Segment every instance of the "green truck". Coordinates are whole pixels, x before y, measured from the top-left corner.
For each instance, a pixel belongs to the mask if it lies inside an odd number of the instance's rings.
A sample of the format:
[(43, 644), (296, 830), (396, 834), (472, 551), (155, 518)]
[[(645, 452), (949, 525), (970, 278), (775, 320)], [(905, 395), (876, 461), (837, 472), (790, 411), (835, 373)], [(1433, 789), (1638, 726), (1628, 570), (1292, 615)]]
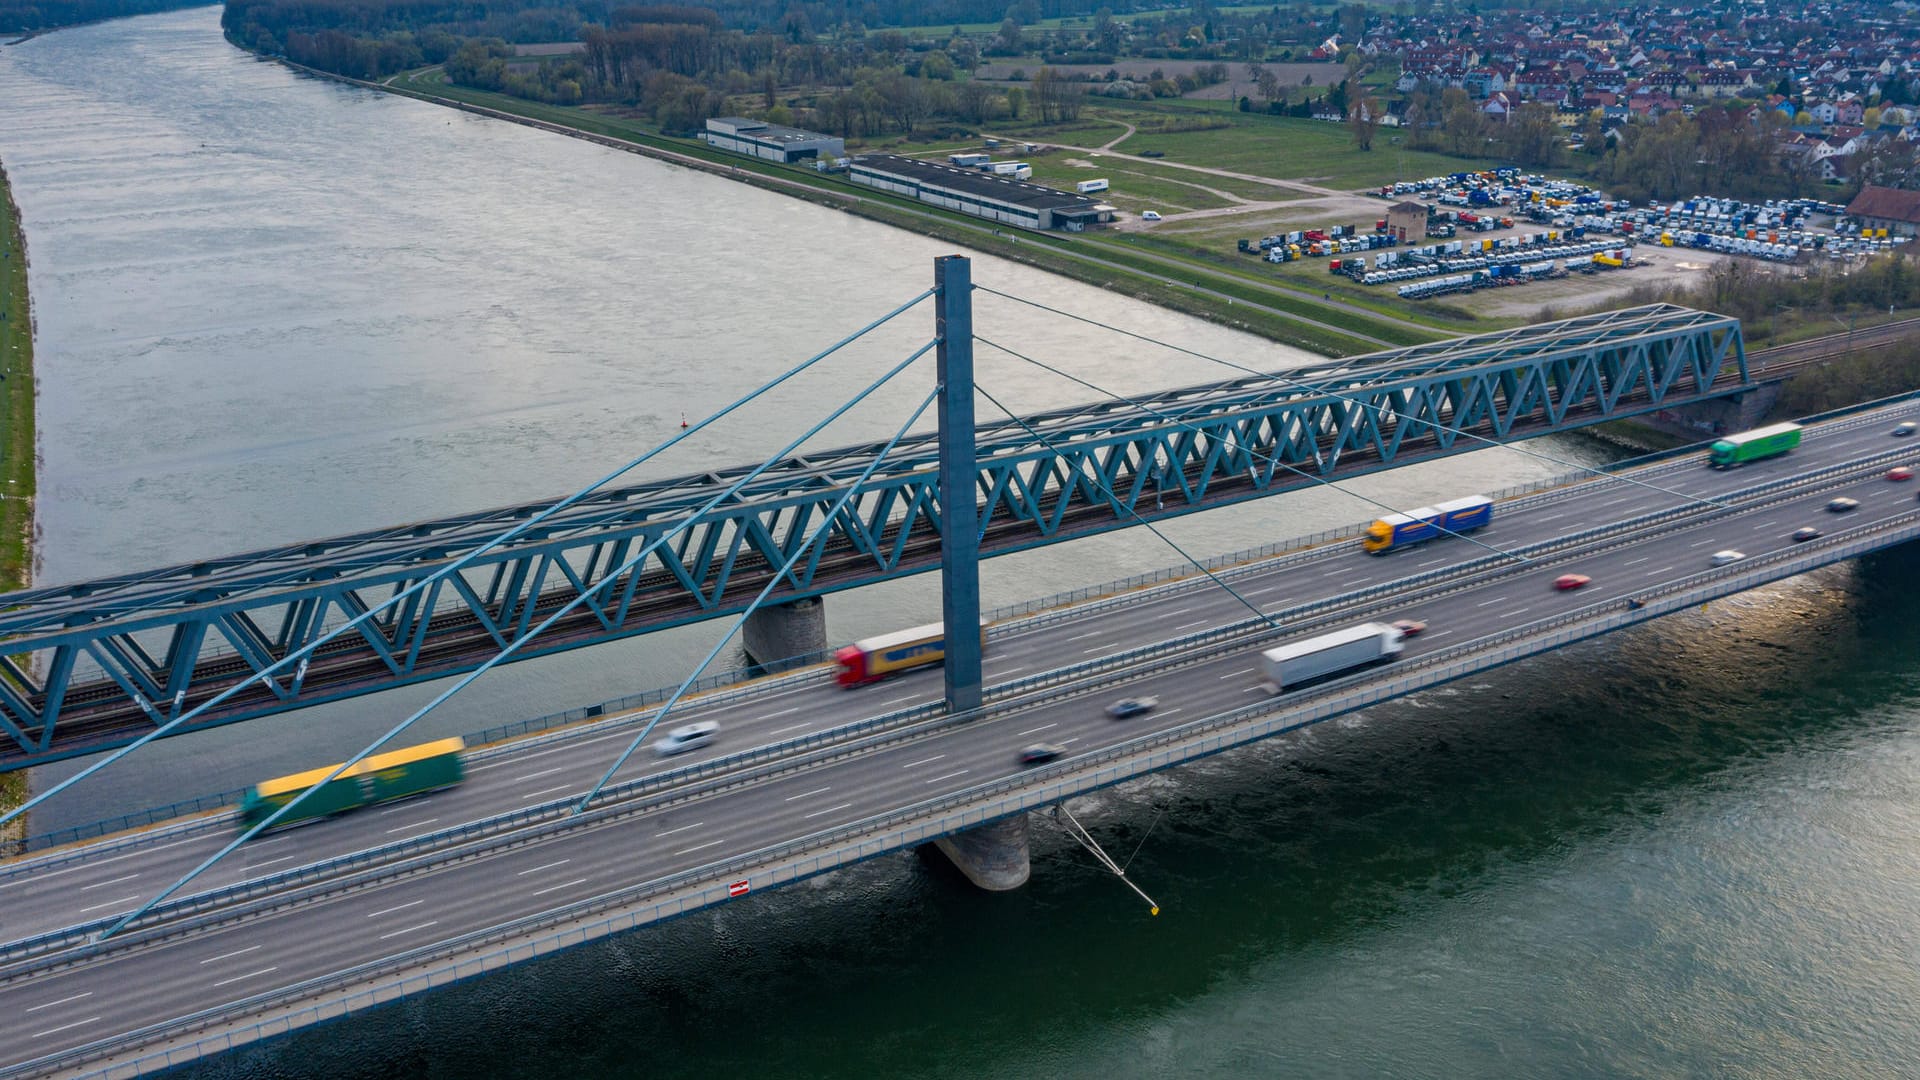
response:
[[(456, 737), (367, 757), (328, 783), (275, 823), (277, 827), (456, 785), (464, 779), (463, 740)], [(333, 765), (263, 782), (249, 789), (242, 802), (241, 829), (250, 829), (340, 768)]]
[(1714, 469), (1727, 469), (1790, 451), (1801, 444), (1802, 426), (1792, 423), (1779, 423), (1720, 439), (1711, 444), (1709, 462)]

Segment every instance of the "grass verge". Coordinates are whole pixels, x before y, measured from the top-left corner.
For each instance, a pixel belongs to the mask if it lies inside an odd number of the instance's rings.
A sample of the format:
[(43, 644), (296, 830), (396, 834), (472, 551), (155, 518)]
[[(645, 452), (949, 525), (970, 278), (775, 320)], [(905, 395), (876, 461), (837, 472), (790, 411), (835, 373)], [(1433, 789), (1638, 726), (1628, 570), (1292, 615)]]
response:
[[(30, 578), (35, 474), (34, 400), (32, 320), (28, 294), (26, 247), (17, 209), (14, 204), (4, 167), (0, 167), (0, 490), (0, 568), (0, 589), (11, 591), (26, 587)], [(0, 811), (9, 811), (23, 803), (27, 793), (27, 776), (23, 770), (0, 774)], [(24, 834), (24, 817), (0, 829), (0, 841)]]

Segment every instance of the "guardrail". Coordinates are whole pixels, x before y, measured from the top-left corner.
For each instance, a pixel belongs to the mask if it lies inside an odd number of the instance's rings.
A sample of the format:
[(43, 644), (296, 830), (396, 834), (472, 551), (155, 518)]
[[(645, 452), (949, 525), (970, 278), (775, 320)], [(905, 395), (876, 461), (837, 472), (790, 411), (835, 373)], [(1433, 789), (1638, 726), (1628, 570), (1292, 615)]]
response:
[[(1223, 645), (1258, 643), (1305, 632), (1341, 619), (1346, 610), (1389, 594), (1411, 602), (1477, 586), (1487, 580), (1481, 573), (1511, 560), (1503, 553), (1288, 608), (1285, 627), (1254, 618), (1040, 673), (996, 687), (991, 709), (947, 716), (939, 703), (931, 703), (614, 785), (585, 820), (571, 819), (572, 799), (557, 800), (320, 861), (276, 874), (186, 896), (155, 909), (124, 933), (133, 941), (165, 940), (202, 929), (212, 920), (227, 921), (297, 904), (324, 893), (337, 893), (539, 839), (558, 831), (596, 824), (610, 816), (624, 817), (798, 771), (975, 720), (986, 714), (1033, 707), (1089, 691), (1089, 677), (1158, 660), (1161, 669), (1216, 656)], [(1674, 507), (1517, 549), (1513, 555), (1586, 555), (1635, 540), (1644, 529), (1683, 520), (1692, 523), (1760, 508), (1748, 502), (1738, 507)], [(11, 965), (71, 950), (115, 922), (109, 918), (11, 942), (0, 953), (0, 961)], [(1777, 501), (1834, 476), (1871, 471), (1887, 458), (1905, 456), (1901, 448), (1867, 458), (1742, 489), (1727, 498), (1768, 495)], [(58, 956), (33, 967), (6, 972), (7, 981), (73, 961)], [(225, 911), (264, 898), (267, 906)]]
[[(136, 1076), (242, 1046), (633, 928), (724, 902), (734, 895), (730, 882), (751, 879), (761, 890), (814, 875), (1298, 728), (1718, 598), (1920, 537), (1920, 510), (1702, 575), (1650, 593), (1645, 608), (1620, 610), (1621, 601), (1605, 602), (1401, 662), (1386, 683), (1373, 671), (1199, 720), (1036, 770), (997, 780), (871, 818), (587, 900), (518, 922), (370, 964), (18, 1066), (24, 1076), (101, 1060), (157, 1038), (202, 1030), (382, 975), (400, 976), (382, 984), (92, 1072), (97, 1077)], [(619, 904), (629, 910), (448, 964), (460, 952), (589, 918)], [(943, 817), (889, 830), (888, 824), (907, 814), (924, 819), (937, 812)], [(408, 969), (438, 962), (441, 967), (409, 975)]]

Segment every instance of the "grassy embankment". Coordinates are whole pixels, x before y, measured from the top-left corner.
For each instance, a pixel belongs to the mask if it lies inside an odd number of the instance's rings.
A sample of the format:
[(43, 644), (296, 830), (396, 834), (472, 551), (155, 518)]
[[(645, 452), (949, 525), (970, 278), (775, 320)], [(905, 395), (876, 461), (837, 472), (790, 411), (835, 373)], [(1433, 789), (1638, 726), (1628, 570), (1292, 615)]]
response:
[[(1255, 259), (1147, 236), (1111, 234), (1058, 235), (996, 231), (989, 223), (889, 196), (807, 169), (778, 166), (712, 150), (698, 141), (667, 137), (641, 120), (597, 110), (552, 106), (448, 84), (438, 71), (395, 78), (387, 89), (430, 100), (471, 105), (626, 143), (640, 149), (685, 156), (745, 181), (773, 185), (790, 194), (1029, 264), (1326, 355), (1343, 355), (1420, 342), (1502, 324), (1464, 324), (1446, 309), (1402, 310), (1344, 288), (1335, 300), (1335, 282), (1273, 273)], [(1127, 166), (1157, 183), (1229, 190), (1241, 200), (1265, 193), (1258, 183), (1164, 168), (1157, 174), (1150, 163), (1127, 161)], [(941, 152), (948, 148), (916, 143), (914, 153)], [(1109, 138), (1125, 130), (1108, 125)]]
[[(33, 498), (34, 490), (34, 384), (32, 372), (32, 327), (27, 288), (27, 261), (23, 235), (4, 169), (0, 167), (0, 315), (0, 414), (0, 551), (0, 590), (18, 590), (30, 582)], [(11, 810), (26, 797), (26, 772), (0, 773), (0, 809)], [(21, 834), (24, 824), (23, 818), (0, 830), (0, 838)]]

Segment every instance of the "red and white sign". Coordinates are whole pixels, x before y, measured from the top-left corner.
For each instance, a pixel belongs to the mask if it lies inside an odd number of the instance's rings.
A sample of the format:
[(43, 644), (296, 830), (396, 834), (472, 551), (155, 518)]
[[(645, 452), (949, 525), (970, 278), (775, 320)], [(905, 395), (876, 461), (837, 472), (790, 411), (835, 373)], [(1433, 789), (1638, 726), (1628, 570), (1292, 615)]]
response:
[(750, 890), (750, 883), (746, 879), (729, 884), (728, 893), (730, 898), (736, 898), (748, 894)]

